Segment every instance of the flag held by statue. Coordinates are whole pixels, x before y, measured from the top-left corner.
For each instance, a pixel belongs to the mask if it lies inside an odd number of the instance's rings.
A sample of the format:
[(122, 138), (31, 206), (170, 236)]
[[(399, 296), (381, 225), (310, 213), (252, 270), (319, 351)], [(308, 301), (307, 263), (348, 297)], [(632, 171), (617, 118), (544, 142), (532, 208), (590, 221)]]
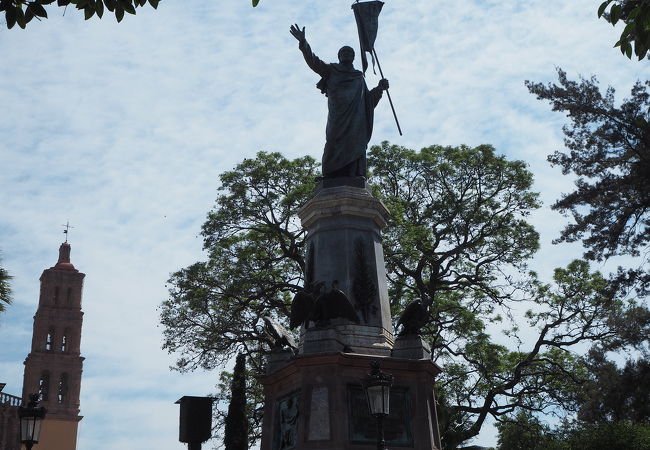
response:
[(374, 44), (377, 36), (378, 28), (378, 17), (383, 7), (384, 3), (380, 1), (369, 1), (367, 2), (358, 2), (352, 5), (352, 7), (357, 25), (361, 50), (361, 56), (363, 72), (366, 72), (368, 64), (366, 52), (370, 53), (372, 60), (374, 73), (375, 59), (373, 54)]

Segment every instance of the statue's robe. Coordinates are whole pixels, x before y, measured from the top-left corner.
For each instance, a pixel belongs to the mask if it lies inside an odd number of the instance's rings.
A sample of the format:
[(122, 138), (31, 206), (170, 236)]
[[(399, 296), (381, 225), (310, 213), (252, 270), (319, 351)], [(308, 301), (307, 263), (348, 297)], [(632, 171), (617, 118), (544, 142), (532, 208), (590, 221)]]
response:
[(306, 42), (302, 42), (299, 47), (309, 67), (322, 77), (317, 86), (328, 97), (328, 117), (326, 131), (326, 141), (322, 161), (322, 172), (324, 177), (358, 176), (366, 176), (366, 149), (372, 133), (374, 110), (382, 95), (382, 90), (378, 87), (368, 91), (363, 73), (355, 69), (348, 69), (337, 63), (326, 64), (316, 56)]

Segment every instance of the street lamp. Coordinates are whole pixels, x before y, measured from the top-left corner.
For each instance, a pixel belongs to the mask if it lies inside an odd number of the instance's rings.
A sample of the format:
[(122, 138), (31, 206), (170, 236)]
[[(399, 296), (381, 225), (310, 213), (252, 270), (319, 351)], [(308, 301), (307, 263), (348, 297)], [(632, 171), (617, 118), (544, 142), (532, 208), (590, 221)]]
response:
[(389, 414), (389, 406), (390, 388), (393, 383), (393, 375), (384, 373), (380, 369), (378, 361), (372, 361), (370, 365), (371, 370), (363, 381), (363, 385), (366, 395), (370, 412), (377, 420), (378, 432), (377, 450), (387, 450), (384, 438), (383, 425), (383, 418)]
[(42, 407), (38, 407), (39, 394), (30, 394), (29, 397), (30, 400), (27, 407), (19, 407), (18, 415), (19, 415), (21, 427), (21, 443), (25, 444), (27, 450), (31, 450), (34, 444), (39, 443), (42, 422), (46, 414), (46, 408)]

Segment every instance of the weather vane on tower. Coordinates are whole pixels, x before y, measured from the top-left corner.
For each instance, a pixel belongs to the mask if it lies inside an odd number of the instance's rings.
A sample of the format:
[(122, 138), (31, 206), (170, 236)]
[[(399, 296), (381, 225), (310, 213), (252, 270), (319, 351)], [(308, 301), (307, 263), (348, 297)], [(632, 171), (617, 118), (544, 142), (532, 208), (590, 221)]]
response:
[(69, 220), (68, 220), (65, 225), (60, 225), (66, 229), (62, 232), (64, 233), (66, 237), (65, 242), (66, 244), (68, 241), (69, 229), (74, 227), (69, 224)]

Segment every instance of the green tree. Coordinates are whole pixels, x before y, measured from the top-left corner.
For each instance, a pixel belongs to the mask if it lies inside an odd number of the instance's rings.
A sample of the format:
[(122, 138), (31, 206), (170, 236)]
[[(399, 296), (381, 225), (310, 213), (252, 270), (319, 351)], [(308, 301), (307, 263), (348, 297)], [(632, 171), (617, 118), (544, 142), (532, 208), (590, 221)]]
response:
[(550, 427), (542, 422), (534, 415), (527, 410), (518, 411), (512, 419), (504, 419), (496, 425), (498, 432), (498, 450), (566, 450), (556, 442), (555, 436), (551, 432)]
[(574, 173), (577, 177), (575, 190), (562, 196), (551, 208), (572, 216), (573, 222), (565, 227), (558, 241), (572, 242), (580, 239), (586, 249), (585, 258), (599, 261), (618, 255), (642, 256), (640, 267), (619, 272), (619, 278), (635, 283), (642, 293), (647, 292), (650, 281), (650, 273), (647, 269), (650, 238), (650, 129), (650, 96), (648, 89), (650, 82), (638, 82), (633, 86), (630, 98), (626, 99), (617, 107), (614, 102), (614, 89), (610, 87), (602, 94), (595, 77), (588, 79), (581, 78), (578, 82), (569, 80), (564, 71), (558, 68), (559, 84), (526, 82), (528, 89), (540, 99), (550, 102), (553, 110), (566, 113), (572, 122), (563, 128), (567, 151), (557, 151), (548, 157), (551, 164), (560, 166), (564, 174)]
[(4, 268), (0, 266), (0, 312), (5, 311), (7, 305), (11, 304), (11, 289), (8, 281), (12, 278), (9, 274)]
[(246, 379), (245, 354), (239, 354), (236, 359), (231, 385), (231, 396), (227, 414), (224, 424), (224, 444), (225, 450), (248, 450), (248, 425), (247, 412), (246, 389)]
[[(67, 8), (69, 4), (73, 6), (78, 10), (83, 11), (85, 19), (87, 20), (94, 16), (102, 18), (106, 9), (113, 14), (119, 23), (126, 13), (136, 15), (136, 8), (145, 6), (147, 3), (154, 8), (157, 8), (160, 0), (56, 0), (56, 7), (63, 7)], [(48, 18), (46, 6), (53, 4), (55, 0), (0, 0), (0, 12), (4, 11), (6, 20), (7, 28), (12, 29), (16, 24), (24, 29), (29, 22), (35, 18)]]
[[(262, 405), (264, 397), (262, 387), (254, 377), (260, 373), (244, 367), (244, 375), (246, 396), (245, 415), (247, 422), (246, 429), (248, 433), (248, 443), (255, 443), (261, 436), (261, 429), (263, 413)], [(216, 429), (224, 431), (224, 438), (225, 434), (226, 419), (228, 414), (224, 407), (231, 404), (233, 393), (232, 387), (235, 374), (227, 371), (222, 371), (220, 375), (215, 398), (217, 406), (214, 411), (216, 420), (214, 425)]]
[[(573, 222), (566, 226), (557, 242), (581, 241), (586, 250), (584, 257), (590, 260), (603, 261), (615, 256), (629, 255), (641, 263), (625, 269), (619, 267), (618, 273), (610, 277), (608, 289), (612, 296), (626, 297), (633, 286), (639, 296), (646, 296), (650, 290), (650, 279), (648, 246), (650, 239), (650, 127), (649, 121), (650, 106), (649, 82), (638, 82), (632, 87), (631, 96), (616, 107), (612, 86), (602, 93), (595, 77), (572, 81), (558, 68), (559, 84), (526, 83), (528, 90), (540, 99), (549, 101), (555, 111), (565, 112), (571, 121), (564, 128), (566, 151), (557, 151), (548, 157), (550, 162), (561, 167), (564, 174), (572, 173), (577, 176), (575, 191), (563, 196), (551, 207), (572, 216)], [(650, 317), (645, 307), (629, 305), (623, 313), (610, 318), (609, 325), (617, 330), (617, 335), (603, 342), (596, 342), (583, 362), (586, 376), (575, 396), (575, 407), (580, 421), (566, 425), (556, 431), (568, 449), (627, 449), (648, 448), (648, 391), (647, 387), (650, 325)], [(639, 59), (646, 55), (650, 15), (650, 3), (645, 1), (630, 1), (614, 2), (610, 0), (601, 4), (600, 15), (612, 4), (610, 11), (604, 14), (613, 24), (622, 19), (628, 24), (618, 44), (630, 56), (632, 40)], [(622, 369), (606, 358), (609, 352), (625, 349), (634, 349), (641, 357), (637, 360), (628, 360)]]
[(590, 424), (572, 423), (559, 429), (560, 437), (565, 443), (567, 450), (638, 450), (650, 448), (650, 426), (647, 424), (633, 424), (626, 422), (618, 422), (616, 423)]
[[(632, 307), (614, 297), (602, 275), (590, 272), (587, 262), (577, 261), (556, 271), (553, 284), (542, 283), (525, 266), (538, 247), (538, 234), (524, 219), (537, 205), (537, 194), (531, 191), (532, 176), (523, 163), (497, 155), (492, 147), (427, 147), (418, 152), (386, 143), (371, 148), (368, 159), (374, 193), (386, 203), (393, 217), (384, 231), (384, 249), (393, 317), (412, 299), (422, 298), (430, 313), (423, 334), (431, 344), (435, 358), (446, 369), (438, 379), (445, 448), (452, 448), (477, 435), (488, 417), (502, 418), (522, 408), (534, 411), (555, 410), (559, 407), (576, 407), (577, 386), (586, 379), (584, 362), (571, 350), (576, 344), (613, 341), (619, 332), (614, 324), (633, 324), (624, 319)], [(310, 157), (287, 160), (277, 153), (259, 153), (255, 159), (246, 160), (222, 176), (217, 201), (202, 229), (208, 259), (176, 272), (170, 279), (170, 297), (160, 306), (165, 349), (178, 355), (177, 370), (220, 369), (237, 351), (246, 354), (253, 374), (263, 374), (263, 357), (270, 347), (258, 319), (267, 313), (287, 324), (291, 297), (303, 285), (305, 236), (295, 212), (312, 196), (317, 165)], [(496, 343), (487, 326), (501, 323), (516, 351)], [(525, 307), (531, 305), (525, 318), (515, 317), (512, 309)], [(261, 396), (251, 400), (250, 410), (261, 412)], [(254, 444), (256, 430), (253, 426), (249, 443)]]
[[(598, 273), (590, 273), (586, 261), (574, 261), (565, 268), (555, 270), (554, 285), (546, 285), (535, 280), (529, 289), (530, 303), (536, 306), (526, 312), (526, 322), (503, 331), (519, 342), (517, 351), (493, 343), (483, 329), (478, 333), (471, 329), (467, 342), (446, 354), (444, 349), (452, 346), (448, 343), (437, 352), (446, 371), (441, 378), (441, 387), (452, 401), (446, 406), (456, 412), (472, 418), (471, 427), (453, 431), (457, 443), (475, 436), (487, 417), (491, 416), (498, 420), (520, 409), (553, 414), (577, 410), (581, 384), (589, 378), (586, 368), (579, 355), (571, 349), (578, 343), (610, 342), (618, 337), (619, 330), (611, 325), (629, 313), (629, 308), (610, 294), (607, 281)], [(525, 330), (524, 323), (528, 328), (528, 333), (534, 330), (537, 337), (528, 339), (526, 346), (520, 335), (520, 327)]]
[(598, 11), (598, 17), (602, 17), (614, 26), (620, 21), (625, 24), (624, 28), (619, 39), (614, 47), (619, 47), (622, 53), (631, 59), (633, 52), (641, 61), (647, 54), (649, 48), (650, 50), (650, 0), (606, 0), (600, 4)]
[(304, 234), (295, 213), (309, 198), (313, 190), (317, 166), (313, 158), (305, 157), (289, 161), (277, 153), (260, 153), (254, 159), (246, 159), (233, 170), (220, 175), (221, 183), (215, 209), (209, 213), (202, 229), (208, 260), (196, 263), (173, 274), (169, 280), (170, 296), (161, 306), (161, 322), (164, 327), (164, 348), (179, 355), (176, 366), (178, 370), (211, 369), (221, 367), (239, 351), (245, 354), (252, 369), (262, 374), (261, 358), (269, 341), (261, 325), (261, 316), (270, 314), (282, 320), (289, 315), (291, 296), (301, 285), (304, 262)]
[[(524, 219), (530, 211), (538, 207), (537, 194), (530, 191), (533, 179), (522, 161), (508, 161), (502, 156), (497, 156), (491, 146), (485, 145), (474, 148), (430, 146), (418, 152), (384, 142), (381, 146), (371, 148), (368, 163), (372, 170), (370, 181), (374, 186), (374, 194), (385, 202), (392, 215), (391, 225), (384, 231), (384, 249), (391, 289), (391, 298), (402, 301), (396, 308), (422, 295), (429, 304), (434, 298), (471, 288), (478, 310), (484, 304), (494, 304), (507, 296), (495, 281), (500, 271), (508, 267), (518, 270), (525, 269), (525, 263), (538, 248), (538, 234)], [(439, 327), (443, 327), (448, 318), (444, 310), (431, 315)], [(453, 295), (447, 295), (449, 302), (454, 303)]]
[(510, 420), (499, 423), (497, 427), (499, 433), (497, 450), (638, 450), (650, 448), (650, 425), (624, 422), (590, 424), (582, 422), (566, 422), (553, 429), (531, 414), (524, 412), (520, 412)]
[(624, 422), (644, 424), (650, 424), (650, 362), (646, 359), (628, 360), (622, 368), (606, 358), (605, 352), (594, 349), (589, 354), (588, 367), (591, 378), (584, 386), (578, 417), (581, 421), (589, 423), (609, 423)]

